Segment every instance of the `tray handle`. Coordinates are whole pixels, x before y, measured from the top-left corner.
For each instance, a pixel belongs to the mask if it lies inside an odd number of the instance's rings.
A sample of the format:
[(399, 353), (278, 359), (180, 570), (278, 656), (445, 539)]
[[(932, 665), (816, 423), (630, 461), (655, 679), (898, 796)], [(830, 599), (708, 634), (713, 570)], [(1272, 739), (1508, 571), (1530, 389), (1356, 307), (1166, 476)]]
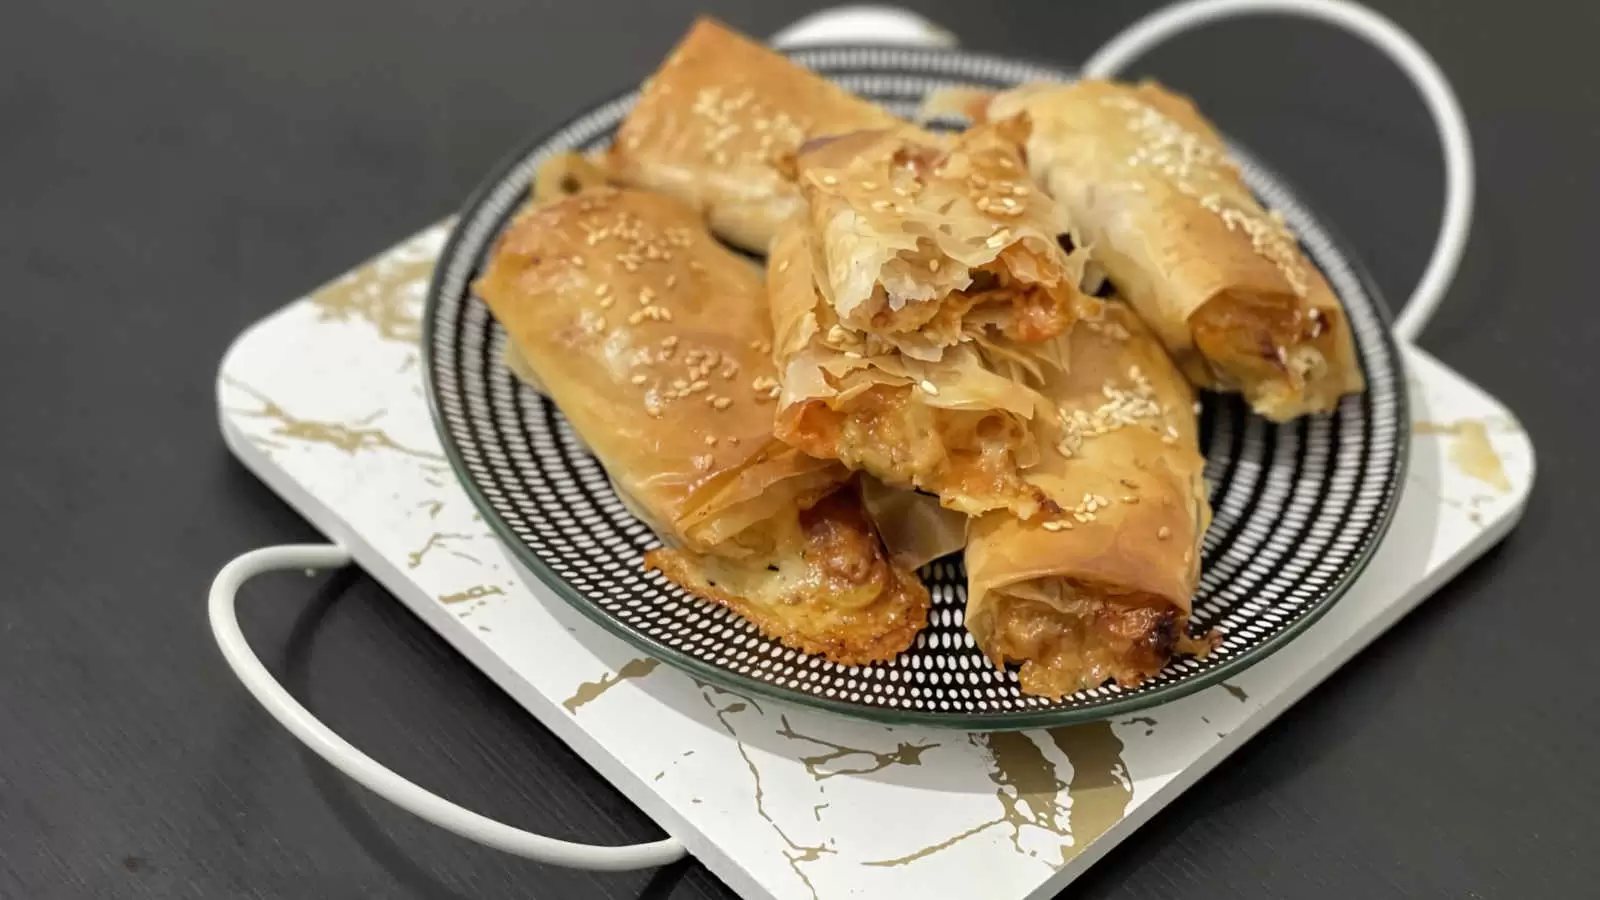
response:
[(574, 843), (524, 831), (473, 812), (428, 791), (380, 764), (334, 733), (282, 687), (251, 650), (237, 622), (236, 603), (239, 586), (256, 575), (279, 570), (311, 570), (341, 567), (351, 562), (350, 553), (333, 543), (266, 547), (244, 553), (224, 566), (214, 580), (209, 595), (209, 617), (216, 643), (238, 679), (274, 719), (329, 764), (384, 799), (429, 822), (465, 838), (523, 858), (568, 867), (601, 871), (622, 871), (662, 866), (684, 857), (686, 848), (673, 838), (630, 846), (599, 846)]

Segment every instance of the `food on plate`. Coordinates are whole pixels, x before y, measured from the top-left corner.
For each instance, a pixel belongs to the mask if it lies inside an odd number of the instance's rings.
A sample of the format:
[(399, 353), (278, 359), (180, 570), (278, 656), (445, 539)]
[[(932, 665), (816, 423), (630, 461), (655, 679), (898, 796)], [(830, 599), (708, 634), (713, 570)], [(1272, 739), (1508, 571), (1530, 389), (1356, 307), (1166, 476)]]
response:
[(997, 665), (1019, 664), (1023, 692), (1055, 698), (1113, 680), (1126, 688), (1154, 675), (1177, 653), (1205, 652), (1209, 643), (1187, 636), (1188, 617), (1199, 574), (1199, 545), (1210, 518), (1198, 441), (1193, 391), (1150, 332), (1127, 305), (1111, 301), (1098, 319), (1080, 322), (1070, 334), (1069, 370), (1047, 369), (1040, 390), (1057, 409), (1035, 419), (1034, 428), (1049, 445), (1027, 477), (1059, 505), (1061, 513), (1025, 521), (1000, 511), (972, 521), (965, 558), (969, 581), (965, 623), (980, 649)]
[(523, 210), (502, 234), (475, 288), (521, 352), (522, 359), (609, 473), (619, 495), (668, 545), (647, 555), (645, 563), (699, 596), (726, 605), (784, 644), (849, 665), (890, 659), (908, 645), (927, 620), (928, 594), (913, 573), (891, 563), (863, 510), (849, 473), (836, 462), (812, 458), (773, 437), (775, 371), (770, 357), (771, 327), (759, 266), (716, 243), (692, 208), (666, 196), (601, 186)]
[(715, 233), (741, 247), (761, 254), (778, 226), (799, 209), (800, 201), (789, 170), (798, 147), (815, 136), (867, 128), (909, 127), (882, 108), (860, 98), (710, 18), (700, 19), (642, 88), (638, 102), (618, 130), (606, 163), (620, 182), (674, 196), (703, 213)]
[(1221, 138), (1190, 102), (1155, 85), (1092, 81), (936, 91), (923, 105), (929, 115), (961, 114), (973, 124), (956, 134), (910, 124), (709, 18), (698, 21), (647, 83), (607, 149), (549, 157), (474, 286), (509, 335), (504, 358), (513, 375), (551, 398), (604, 466), (624, 505), (663, 539), (644, 564), (698, 597), (729, 607), (776, 641), (846, 666), (893, 660), (929, 622), (931, 599), (916, 570), (960, 551), (968, 577), (964, 623), (975, 646), (1031, 696), (1057, 698), (1108, 684), (1136, 688), (1180, 656), (1209, 653), (1216, 636), (1189, 631), (1210, 515), (1195, 388), (1235, 392), (1275, 422), (1334, 409), (1342, 396), (1365, 389), (1349, 320), (1335, 293), (1283, 222), (1252, 196)]
[(1068, 229), (1052, 200), (1032, 185), (1018, 145), (1028, 136), (1025, 122), (1008, 121), (973, 128), (950, 140), (895, 131), (865, 131), (815, 140), (800, 150), (796, 163), (801, 194), (805, 197), (820, 290), (842, 328), (920, 361), (938, 361), (948, 347), (992, 335), (1019, 342), (1037, 342), (1063, 333), (1091, 300), (1078, 291), (1085, 255), (1066, 253), (1056, 239)]
[[(864, 470), (892, 486), (932, 493), (948, 508), (971, 515), (1002, 508), (1024, 517), (1037, 514), (1048, 498), (1022, 478), (1021, 471), (1039, 456), (1028, 424), (1042, 401), (1036, 392), (990, 365), (976, 341), (945, 348), (937, 361), (918, 360), (842, 327), (819, 288), (813, 234), (798, 217), (779, 233), (768, 260), (768, 284), (779, 376), (770, 386), (776, 401), (775, 434), (811, 456), (840, 460), (849, 468)], [(1061, 365), (1060, 360), (1039, 359), (1035, 366)]]
[(1364, 389), (1347, 316), (1322, 273), (1306, 256), (1280, 216), (1265, 210), (1245, 185), (1221, 138), (1189, 101), (1156, 85), (1084, 81), (1071, 84), (1031, 84), (984, 99), (967, 94), (963, 101), (984, 122), (1023, 117), (1031, 126), (1025, 150), (1032, 174), (1063, 207), (1078, 243), (1089, 246), (1096, 262), (1164, 343), (1191, 381), (1198, 386), (1242, 393), (1255, 411), (1276, 422), (1332, 409), (1343, 395)]

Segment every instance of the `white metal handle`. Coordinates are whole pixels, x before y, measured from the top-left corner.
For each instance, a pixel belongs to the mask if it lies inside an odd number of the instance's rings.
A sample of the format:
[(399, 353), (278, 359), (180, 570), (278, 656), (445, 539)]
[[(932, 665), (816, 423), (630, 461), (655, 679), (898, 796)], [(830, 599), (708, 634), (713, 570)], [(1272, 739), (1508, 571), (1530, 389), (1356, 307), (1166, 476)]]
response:
[(215, 639), (232, 671), (269, 714), (325, 761), (378, 795), (422, 819), (468, 839), (531, 860), (574, 868), (604, 871), (621, 871), (662, 866), (685, 856), (682, 843), (670, 838), (650, 843), (618, 847), (578, 844), (524, 831), (467, 810), (424, 789), (373, 760), (329, 729), (280, 685), (250, 649), (239, 626), (235, 606), (238, 589), (248, 579), (269, 571), (333, 568), (350, 563), (350, 554), (335, 544), (274, 546), (245, 553), (223, 567), (212, 584), (209, 597), (209, 615)]
[(1436, 311), (1459, 266), (1469, 236), (1474, 200), (1474, 163), (1469, 129), (1450, 84), (1428, 53), (1391, 20), (1348, 0), (1190, 0), (1159, 10), (1134, 23), (1105, 44), (1082, 68), (1087, 77), (1110, 77), (1122, 71), (1128, 63), (1170, 37), (1215, 21), (1258, 13), (1287, 15), (1312, 19), (1343, 27), (1385, 52), (1409, 76), (1421, 94), (1433, 119), (1442, 146), (1445, 180), (1445, 197), (1438, 238), (1424, 273), (1396, 321), (1395, 332), (1399, 340), (1412, 344)]
[(779, 31), (769, 41), (772, 46), (787, 49), (820, 44), (863, 43), (903, 46), (943, 47), (950, 48), (957, 46), (957, 37), (927, 20), (906, 10), (880, 5), (862, 5), (830, 8), (802, 18)]

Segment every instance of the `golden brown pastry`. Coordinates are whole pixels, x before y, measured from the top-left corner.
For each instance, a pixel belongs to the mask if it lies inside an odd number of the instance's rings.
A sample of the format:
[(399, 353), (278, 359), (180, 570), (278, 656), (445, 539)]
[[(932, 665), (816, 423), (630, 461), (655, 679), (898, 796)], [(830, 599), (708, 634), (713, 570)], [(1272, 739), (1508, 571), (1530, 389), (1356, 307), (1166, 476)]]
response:
[(701, 211), (714, 231), (733, 244), (763, 254), (777, 226), (798, 211), (801, 202), (787, 171), (798, 148), (811, 137), (865, 128), (886, 128), (900, 122), (885, 110), (855, 96), (767, 48), (707, 17), (698, 21), (643, 88), (636, 106), (618, 131), (607, 160), (619, 181), (674, 196)]
[[(593, 160), (575, 152), (566, 152), (555, 155), (540, 165), (535, 175), (530, 202), (536, 205), (543, 205), (605, 186), (609, 178), (603, 167)], [(515, 343), (508, 340), (502, 351), (502, 360), (514, 377), (542, 395), (549, 395), (544, 386)]]
[(646, 562), (689, 590), (734, 609), (775, 639), (846, 664), (889, 659), (905, 647), (925, 622), (929, 596), (913, 574), (890, 565), (842, 466), (810, 457), (774, 439), (770, 319), (758, 267), (716, 243), (692, 209), (670, 198), (636, 191), (601, 188), (523, 210), (500, 238), (475, 291), (485, 299), (534, 374), (605, 467), (620, 495), (669, 545), (648, 555)]
[(800, 187), (807, 204), (821, 292), (844, 329), (873, 337), (912, 358), (937, 362), (944, 350), (988, 332), (1019, 342), (1038, 342), (1065, 332), (1087, 301), (1078, 290), (1084, 255), (1069, 256), (1056, 241), (1067, 229), (1052, 201), (1032, 186), (1018, 144), (1028, 135), (1025, 123), (1010, 121), (973, 128), (948, 142), (899, 130), (859, 132), (812, 142), (796, 158)]
[(1024, 115), (1033, 128), (1025, 146), (1032, 175), (1063, 205), (1079, 244), (1088, 244), (1120, 294), (1133, 304), (1196, 385), (1243, 393), (1253, 409), (1276, 422), (1332, 409), (1342, 395), (1364, 389), (1345, 310), (1319, 270), (1308, 260), (1280, 217), (1263, 209), (1248, 190), (1219, 136), (1189, 101), (1156, 85), (1085, 81), (1075, 84), (1029, 84), (978, 103), (980, 117), (993, 121)]
[(1199, 545), (1210, 519), (1197, 436), (1193, 391), (1139, 318), (1122, 303), (1106, 303), (1102, 318), (1081, 322), (1070, 335), (1070, 371), (1049, 370), (1040, 391), (1059, 408), (1033, 425), (1050, 446), (1027, 476), (1061, 507), (1061, 514), (1023, 522), (1001, 511), (973, 521), (966, 556), (969, 581), (966, 625), (985, 654), (998, 665), (1020, 663), (1021, 688), (1026, 693), (1056, 698), (1112, 680), (1129, 687), (1158, 672), (1176, 652), (1203, 650), (1206, 642), (1188, 639), (1186, 628), (1199, 573)]
[(768, 260), (768, 288), (776, 336), (774, 354), (782, 377), (770, 386), (778, 405), (774, 432), (782, 440), (812, 456), (840, 460), (849, 468), (865, 470), (893, 487), (931, 492), (948, 508), (970, 515), (1005, 508), (1020, 516), (1035, 516), (1048, 498), (1022, 478), (1021, 471), (1039, 456), (1028, 423), (1042, 403), (1038, 393), (989, 365), (979, 343), (972, 341), (944, 349), (936, 363), (912, 358), (870, 336), (863, 337), (842, 327), (819, 289), (811, 230), (798, 218), (780, 231)]

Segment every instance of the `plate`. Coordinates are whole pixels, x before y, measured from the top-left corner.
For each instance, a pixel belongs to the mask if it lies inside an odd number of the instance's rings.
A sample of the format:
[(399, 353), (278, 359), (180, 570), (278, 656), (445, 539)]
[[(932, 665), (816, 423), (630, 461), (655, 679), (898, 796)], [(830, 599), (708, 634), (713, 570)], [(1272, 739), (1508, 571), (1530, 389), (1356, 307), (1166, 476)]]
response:
[[(1346, 399), (1334, 413), (1277, 426), (1255, 415), (1235, 396), (1204, 394), (1200, 431), (1215, 518), (1203, 544), (1201, 582), (1194, 601), (1192, 629), (1218, 629), (1222, 642), (1206, 659), (1180, 659), (1136, 688), (1108, 685), (1053, 700), (1023, 695), (1014, 672), (996, 671), (979, 652), (964, 627), (965, 573), (958, 556), (935, 562), (921, 570), (933, 598), (929, 627), (892, 663), (848, 668), (784, 647), (721, 607), (698, 600), (642, 566), (642, 555), (661, 542), (625, 510), (600, 467), (552, 404), (514, 379), (500, 360), (506, 336), (469, 288), (499, 233), (523, 201), (538, 165), (557, 152), (603, 148), (638, 96), (631, 92), (584, 113), (507, 158), (468, 200), (436, 267), (424, 309), (424, 373), (430, 407), (448, 458), (482, 515), (531, 575), (613, 634), (709, 683), (879, 721), (987, 730), (1046, 727), (1106, 717), (1158, 704), (1211, 685), (1276, 651), (1323, 613), (1347, 590), (1381, 540), (1397, 502), (1408, 450), (1405, 383), (1386, 311), (1371, 284), (1281, 180), (1234, 145), (1247, 182), (1267, 206), (1279, 210), (1345, 303), (1369, 390)], [(902, 115), (911, 115), (928, 90), (961, 85), (1004, 87), (1030, 80), (1071, 78), (1066, 71), (1036, 64), (948, 50), (841, 47), (796, 51), (795, 60)]]

